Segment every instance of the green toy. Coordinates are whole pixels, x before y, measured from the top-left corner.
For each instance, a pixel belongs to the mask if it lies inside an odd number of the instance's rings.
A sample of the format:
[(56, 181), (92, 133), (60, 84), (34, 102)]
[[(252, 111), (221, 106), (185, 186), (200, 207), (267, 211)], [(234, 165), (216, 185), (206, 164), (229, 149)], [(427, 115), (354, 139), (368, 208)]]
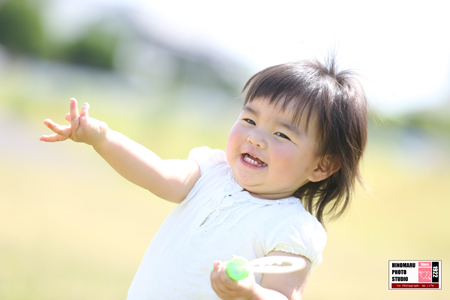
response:
[(241, 280), (247, 277), (249, 273), (249, 271), (246, 267), (247, 263), (248, 263), (246, 259), (242, 257), (236, 257), (229, 261), (225, 261), (224, 263), (226, 267), (226, 271), (229, 277), (234, 280), (237, 281)]

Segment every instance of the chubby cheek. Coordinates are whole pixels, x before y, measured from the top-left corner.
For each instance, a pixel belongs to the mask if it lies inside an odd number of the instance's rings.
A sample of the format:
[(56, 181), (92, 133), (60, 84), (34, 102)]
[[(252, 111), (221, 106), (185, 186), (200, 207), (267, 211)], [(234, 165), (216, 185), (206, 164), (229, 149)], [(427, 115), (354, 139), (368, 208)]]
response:
[(293, 167), (298, 160), (298, 159), (291, 150), (285, 147), (280, 147), (272, 146), (272, 148), (270, 152), (270, 159), (271, 165), (272, 167), (276, 167), (277, 170), (282, 170), (287, 171)]
[(309, 163), (306, 163), (307, 158), (302, 156), (299, 152), (294, 149), (283, 147), (273, 147), (271, 154), (271, 166), (274, 173), (272, 173), (273, 179), (278, 182), (283, 182), (286, 184), (299, 181), (303, 182), (304, 178), (304, 174), (309, 172), (311, 167)]
[(245, 139), (243, 138), (244, 136), (243, 131), (240, 127), (235, 124), (231, 129), (228, 135), (225, 152), (226, 150), (227, 159), (231, 159), (231, 156), (236, 155), (238, 152), (240, 147)]

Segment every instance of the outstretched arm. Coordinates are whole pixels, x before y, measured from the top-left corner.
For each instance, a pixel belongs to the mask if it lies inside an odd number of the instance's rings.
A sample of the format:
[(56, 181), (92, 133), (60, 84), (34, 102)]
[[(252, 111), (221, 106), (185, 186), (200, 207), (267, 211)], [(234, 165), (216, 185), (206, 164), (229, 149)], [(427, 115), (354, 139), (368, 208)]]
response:
[(106, 138), (94, 148), (117, 172), (130, 181), (148, 190), (157, 196), (164, 199), (175, 203), (179, 203), (184, 199), (200, 177), (200, 169), (196, 162), (188, 160), (163, 160), (150, 150), (119, 133), (109, 129)]
[(45, 120), (44, 124), (52, 130), (54, 134), (41, 136), (40, 141), (52, 142), (63, 141), (70, 138), (76, 142), (83, 142), (92, 146), (117, 172), (130, 181), (150, 191), (159, 197), (172, 202), (178, 203), (182, 201), (193, 187), (200, 176), (200, 170), (198, 164), (193, 161), (183, 160), (163, 160), (154, 153), (148, 149), (119, 133), (108, 128), (107, 124), (89, 117), (88, 112), (89, 106), (86, 102), (78, 115), (77, 103), (75, 99), (70, 99), (70, 113), (66, 115), (66, 119), (71, 123), (68, 126), (60, 125), (50, 120)]

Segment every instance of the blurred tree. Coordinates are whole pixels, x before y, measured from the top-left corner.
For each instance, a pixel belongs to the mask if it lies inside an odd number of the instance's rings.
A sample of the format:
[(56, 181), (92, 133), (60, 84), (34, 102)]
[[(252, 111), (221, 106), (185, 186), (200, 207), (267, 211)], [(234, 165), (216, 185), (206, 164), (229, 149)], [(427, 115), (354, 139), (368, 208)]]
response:
[(83, 36), (71, 44), (66, 46), (62, 52), (57, 55), (57, 59), (67, 62), (82, 65), (112, 70), (114, 66), (114, 58), (115, 52), (119, 38), (117, 34), (111, 33), (103, 29), (103, 23), (97, 23), (88, 28)]
[(0, 43), (7, 47), (12, 54), (25, 54), (35, 56), (43, 56), (45, 52), (45, 46), (44, 35), (42, 27), (41, 18), (39, 11), (38, 2), (25, 0), (6, 0), (0, 7)]
[(11, 55), (24, 55), (37, 57), (43, 59), (54, 60), (94, 67), (106, 69), (113, 69), (114, 52), (117, 44), (118, 38), (117, 34), (111, 33), (103, 29), (103, 25), (101, 21), (88, 28), (81, 37), (69, 44), (63, 44), (60, 40), (55, 40), (45, 32), (42, 23), (42, 19), (41, 12), (43, 1), (19, 0), (6, 0), (0, 7), (0, 44), (3, 44)]

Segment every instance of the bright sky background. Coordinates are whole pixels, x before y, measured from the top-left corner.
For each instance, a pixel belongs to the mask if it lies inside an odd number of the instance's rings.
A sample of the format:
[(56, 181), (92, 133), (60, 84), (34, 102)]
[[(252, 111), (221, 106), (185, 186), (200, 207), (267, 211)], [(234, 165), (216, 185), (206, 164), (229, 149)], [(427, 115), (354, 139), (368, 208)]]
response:
[(161, 35), (191, 47), (210, 43), (247, 65), (255, 72), (272, 65), (316, 56), (322, 57), (331, 46), (336, 45), (341, 66), (356, 69), (365, 77), (364, 86), (374, 106), (388, 113), (434, 106), (450, 99), (450, 46), (447, 1), (382, 0), (374, 1), (311, 1), (277, 0), (268, 1), (238, 0), (217, 1), (209, 0), (171, 0), (157, 1), (135, 0), (80, 0), (71, 2), (88, 7), (91, 2), (106, 3), (130, 8), (137, 7), (136, 17), (152, 26)]

